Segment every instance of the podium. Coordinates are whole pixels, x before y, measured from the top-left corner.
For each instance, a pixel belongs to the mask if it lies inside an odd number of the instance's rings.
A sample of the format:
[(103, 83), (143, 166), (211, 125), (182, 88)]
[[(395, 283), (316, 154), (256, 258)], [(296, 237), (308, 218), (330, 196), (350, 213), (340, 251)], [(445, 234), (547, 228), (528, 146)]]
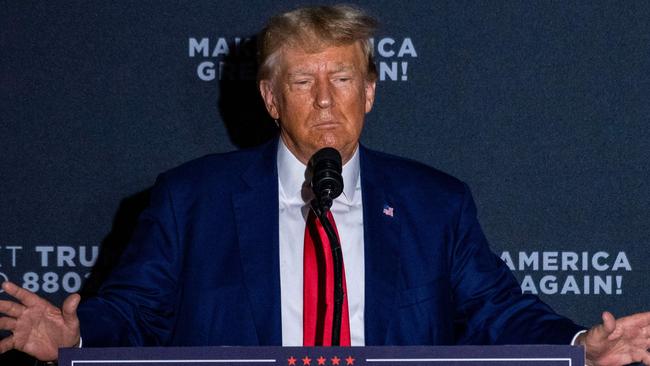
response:
[(59, 366), (228, 366), (415, 366), (439, 366), (443, 365), (474, 366), (482, 365), (493, 366), (580, 366), (584, 365), (584, 347), (546, 345), (511, 345), (509, 346), (419, 346), (323, 347), (152, 347), (130, 348), (81, 348), (60, 350)]

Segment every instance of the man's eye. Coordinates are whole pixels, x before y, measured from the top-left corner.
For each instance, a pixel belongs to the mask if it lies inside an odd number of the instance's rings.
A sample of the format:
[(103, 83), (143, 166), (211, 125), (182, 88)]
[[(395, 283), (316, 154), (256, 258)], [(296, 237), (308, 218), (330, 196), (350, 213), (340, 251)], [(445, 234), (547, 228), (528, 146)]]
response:
[(309, 82), (309, 80), (297, 80), (293, 82), (294, 84), (299, 85), (307, 85)]

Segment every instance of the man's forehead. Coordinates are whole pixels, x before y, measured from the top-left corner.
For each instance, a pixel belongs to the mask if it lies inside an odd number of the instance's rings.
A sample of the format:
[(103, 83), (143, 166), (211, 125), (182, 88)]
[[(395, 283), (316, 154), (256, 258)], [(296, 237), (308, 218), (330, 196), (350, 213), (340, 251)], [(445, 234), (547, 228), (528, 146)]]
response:
[(286, 73), (290, 74), (315, 71), (319, 69), (324, 69), (328, 71), (354, 71), (359, 69), (363, 64), (363, 53), (360, 48), (354, 44), (338, 46), (337, 45), (322, 47), (316, 50), (308, 50), (298, 47), (283, 47), (281, 53), (282, 63)]
[(310, 63), (287, 66), (287, 75), (291, 76), (308, 73), (312, 73), (317, 71), (323, 69), (330, 73), (345, 72), (355, 72), (358, 68), (353, 63), (337, 62), (329, 62), (325, 63), (308, 64)]

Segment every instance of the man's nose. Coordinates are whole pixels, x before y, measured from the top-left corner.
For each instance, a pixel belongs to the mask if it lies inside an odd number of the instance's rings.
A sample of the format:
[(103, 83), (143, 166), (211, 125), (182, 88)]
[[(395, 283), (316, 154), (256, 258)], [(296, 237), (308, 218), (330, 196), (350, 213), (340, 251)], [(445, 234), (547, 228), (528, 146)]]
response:
[(333, 100), (331, 86), (329, 80), (322, 80), (317, 82), (316, 89), (315, 104), (317, 108), (321, 108), (324, 109), (329, 108), (333, 105)]

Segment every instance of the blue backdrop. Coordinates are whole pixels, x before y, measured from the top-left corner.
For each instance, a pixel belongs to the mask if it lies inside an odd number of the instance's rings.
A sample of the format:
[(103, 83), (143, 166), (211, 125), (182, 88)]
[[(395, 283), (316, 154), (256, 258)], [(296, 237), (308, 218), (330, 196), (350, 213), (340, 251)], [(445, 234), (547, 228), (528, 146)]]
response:
[[(558, 311), (586, 325), (599, 321), (600, 310), (609, 309), (618, 315), (650, 309), (650, 293), (647, 289), (650, 226), (646, 217), (649, 205), (650, 25), (650, 5), (646, 2), (506, 2), (439, 1), (405, 2), (376, 0), (357, 2), (381, 21), (381, 29), (373, 41), (380, 73), (375, 109), (368, 115), (362, 141), (370, 147), (415, 159), (448, 172), (469, 183), (476, 197), (482, 225), (495, 250), (517, 274), (525, 291), (537, 293)], [(255, 145), (272, 133), (273, 125), (266, 116), (255, 87), (254, 37), (271, 15), (308, 2), (286, 1), (266, 2), (178, 1), (69, 2), (1, 1), (0, 25), (0, 276), (17, 282), (59, 304), (69, 292), (93, 293), (127, 241), (134, 222), (158, 173), (201, 155)]]

